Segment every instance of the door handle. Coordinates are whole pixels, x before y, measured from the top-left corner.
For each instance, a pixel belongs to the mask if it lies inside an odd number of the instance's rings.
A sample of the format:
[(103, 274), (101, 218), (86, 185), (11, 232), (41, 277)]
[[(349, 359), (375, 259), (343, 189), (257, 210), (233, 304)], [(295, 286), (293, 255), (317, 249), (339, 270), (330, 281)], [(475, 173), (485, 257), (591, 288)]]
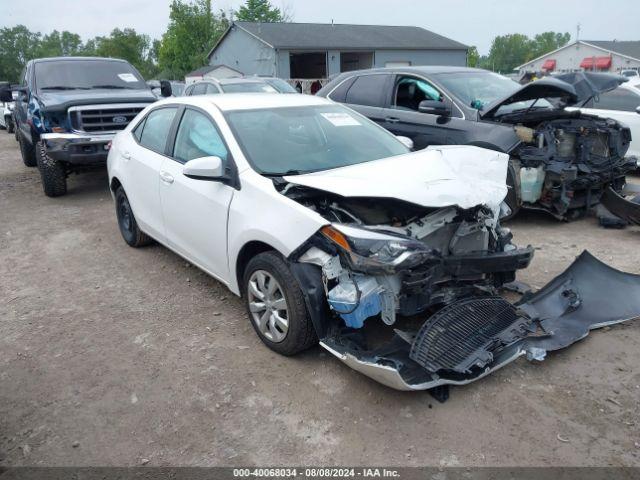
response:
[(396, 117), (386, 117), (385, 120), (386, 122), (394, 124), (400, 122), (400, 119)]
[(169, 173), (164, 171), (160, 171), (160, 177), (162, 181), (168, 184), (170, 184), (174, 182), (174, 177), (170, 174)]
[(123, 159), (127, 161), (131, 159), (131, 154), (127, 151), (124, 152), (123, 151), (121, 155)]

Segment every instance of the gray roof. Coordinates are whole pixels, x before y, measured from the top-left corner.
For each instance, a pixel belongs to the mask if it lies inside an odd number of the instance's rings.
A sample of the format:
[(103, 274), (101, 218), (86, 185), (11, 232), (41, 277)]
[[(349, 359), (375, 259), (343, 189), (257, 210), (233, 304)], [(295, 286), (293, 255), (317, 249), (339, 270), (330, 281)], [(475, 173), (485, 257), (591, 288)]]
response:
[(422, 50), (429, 49), (466, 50), (468, 46), (420, 27), (406, 26), (392, 26), (336, 24), (294, 23), (270, 23), (236, 22), (234, 23), (275, 48), (300, 49), (402, 49)]
[(608, 50), (617, 53), (638, 59), (640, 59), (640, 41), (596, 41), (584, 40), (583, 42)]

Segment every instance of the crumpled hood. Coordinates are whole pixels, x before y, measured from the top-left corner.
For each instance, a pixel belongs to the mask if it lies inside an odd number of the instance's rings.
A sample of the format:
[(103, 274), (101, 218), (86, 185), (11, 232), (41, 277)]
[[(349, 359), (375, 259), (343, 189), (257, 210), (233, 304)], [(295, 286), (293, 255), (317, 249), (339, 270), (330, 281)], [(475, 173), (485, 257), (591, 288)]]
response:
[(613, 74), (592, 72), (575, 72), (545, 78), (528, 83), (509, 95), (493, 102), (486, 107), (480, 114), (482, 118), (487, 119), (492, 118), (501, 106), (524, 101), (533, 100), (541, 98), (561, 100), (565, 106), (584, 102), (596, 95), (616, 88), (622, 83), (629, 80), (625, 77)]
[(324, 171), (300, 175), (283, 177), (288, 182), (330, 192), (345, 197), (356, 197), (391, 198), (401, 200), (425, 207), (437, 208), (456, 205), (461, 208), (466, 209), (481, 205), (486, 205), (496, 212), (507, 193), (506, 178), (509, 158), (507, 154), (471, 146), (432, 146), (427, 149), (407, 154)]
[(39, 103), (43, 109), (47, 111), (60, 110), (65, 110), (71, 106), (98, 104), (129, 103), (151, 103), (157, 101), (150, 89), (132, 90), (96, 89), (88, 90), (40, 91), (37, 96)]

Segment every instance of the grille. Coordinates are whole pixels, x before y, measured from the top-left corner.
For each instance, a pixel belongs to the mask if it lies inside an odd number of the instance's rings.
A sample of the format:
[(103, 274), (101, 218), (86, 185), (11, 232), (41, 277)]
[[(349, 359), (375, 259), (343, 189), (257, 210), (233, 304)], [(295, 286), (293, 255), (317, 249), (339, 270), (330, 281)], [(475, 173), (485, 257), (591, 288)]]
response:
[(72, 124), (75, 130), (90, 132), (109, 132), (123, 130), (144, 107), (141, 106), (137, 107), (127, 107), (107, 108), (109, 107), (93, 108), (89, 107), (73, 112), (72, 117)]
[(508, 329), (519, 320), (515, 307), (500, 297), (487, 297), (462, 300), (445, 307), (431, 317), (421, 328), (411, 348), (410, 358), (431, 372), (442, 370), (450, 370), (467, 374), (472, 366), (482, 366), (494, 359), (490, 349), (497, 344), (500, 333)]

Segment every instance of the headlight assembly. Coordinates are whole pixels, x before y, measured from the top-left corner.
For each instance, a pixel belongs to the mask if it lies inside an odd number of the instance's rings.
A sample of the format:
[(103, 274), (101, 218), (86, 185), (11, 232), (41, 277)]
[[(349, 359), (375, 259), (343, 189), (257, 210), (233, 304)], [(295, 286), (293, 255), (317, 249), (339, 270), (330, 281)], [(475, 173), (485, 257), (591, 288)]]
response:
[(336, 245), (353, 270), (371, 274), (392, 274), (404, 269), (412, 268), (424, 263), (431, 259), (436, 260), (437, 256), (434, 251), (421, 242), (407, 237), (391, 235), (343, 225), (324, 226), (320, 232), (335, 245)]

